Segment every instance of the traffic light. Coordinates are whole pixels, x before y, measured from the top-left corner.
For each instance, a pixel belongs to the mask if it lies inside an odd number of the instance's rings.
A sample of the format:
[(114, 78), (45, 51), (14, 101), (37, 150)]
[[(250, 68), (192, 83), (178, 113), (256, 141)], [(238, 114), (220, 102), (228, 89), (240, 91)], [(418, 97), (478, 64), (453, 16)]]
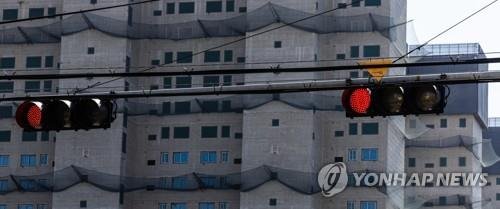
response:
[(34, 101), (26, 101), (19, 106), (16, 111), (16, 121), (20, 127), (30, 131), (69, 130), (77, 130), (82, 129), (86, 130), (93, 129), (109, 128), (114, 118), (114, 104), (110, 100), (96, 99), (73, 99), (71, 100), (56, 100)]
[(342, 102), (343, 106), (346, 111), (346, 116), (351, 118), (356, 117), (371, 117), (380, 116), (403, 115), (438, 114), (443, 113), (446, 103), (446, 88), (441, 85), (421, 85), (417, 86), (381, 86), (369, 88), (352, 88), (344, 90), (342, 97)]

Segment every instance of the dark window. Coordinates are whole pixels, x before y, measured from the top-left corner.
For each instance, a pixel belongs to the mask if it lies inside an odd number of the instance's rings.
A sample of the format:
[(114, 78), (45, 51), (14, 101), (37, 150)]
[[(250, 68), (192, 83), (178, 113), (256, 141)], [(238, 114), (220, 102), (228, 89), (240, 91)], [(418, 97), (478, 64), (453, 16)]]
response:
[(81, 202), (80, 200), (80, 208), (87, 208), (87, 201), (86, 200), (82, 200)]
[(496, 180), (496, 185), (500, 185), (500, 177), (497, 177)]
[(434, 164), (432, 163), (426, 163), (425, 166), (425, 168), (434, 168)]
[(207, 51), (206, 53), (205, 51), (204, 58), (204, 62), (220, 62), (220, 51)]
[(269, 205), (272, 206), (276, 206), (277, 204), (277, 199), (276, 198), (273, 198), (269, 199)]
[(175, 102), (174, 105), (175, 105), (174, 110), (176, 114), (186, 114), (191, 113), (191, 105), (190, 101), (187, 101), (183, 102)]
[(359, 46), (351, 46), (350, 49), (350, 57), (353, 58), (358, 58), (359, 56)]
[[(500, 193), (497, 193), (496, 196), (496, 200), (499, 201), (500, 201)], [(464, 200), (464, 202), (465, 202), (465, 201)]]
[(344, 135), (344, 131), (335, 131), (334, 133), (335, 137), (343, 137)]
[(42, 132), (41, 133), (41, 141), (49, 141), (49, 136), (50, 136), (48, 131), (44, 131)]
[(365, 6), (380, 6), (381, 4), (381, 0), (365, 0)]
[(245, 63), (245, 57), (238, 57), (237, 59), (237, 63)]
[(174, 14), (175, 12), (175, 3), (167, 3), (166, 6), (166, 14)]
[(121, 151), (122, 153), (126, 153), (127, 143), (127, 135), (126, 133), (122, 133), (122, 140)]
[(363, 51), (364, 58), (365, 57), (379, 57), (380, 55), (380, 46), (378, 45), (370, 45), (368, 46), (364, 46)]
[[(51, 16), (56, 14), (56, 8), (55, 7), (51, 7), (49, 8), (48, 9), (48, 15)], [(53, 16), (52, 18), (54, 18)]]
[(360, 4), (362, 0), (352, 0), (352, 7), (360, 7)]
[(11, 118), (12, 116), (12, 108), (13, 110), (12, 106), (0, 106), (0, 118)]
[(53, 67), (54, 57), (52, 56), (46, 56), (45, 59), (45, 67), (49, 68)]
[(155, 135), (148, 135), (148, 139), (149, 141), (153, 141), (156, 140), (157, 136)]
[(204, 138), (217, 138), (217, 134), (218, 130), (217, 126), (203, 126), (201, 129), (201, 137)]
[(95, 48), (93, 47), (88, 47), (87, 50), (87, 54), (94, 54), (95, 52)]
[(22, 141), (36, 141), (37, 139), (37, 132), (33, 132), (23, 131), (22, 136)]
[(206, 11), (207, 13), (222, 12), (222, 1), (207, 1), (206, 4)]
[(16, 9), (4, 9), (3, 12), (3, 20), (6, 21), (13, 20), (17, 20), (18, 18), (18, 10)]
[(350, 74), (350, 78), (358, 78), (359, 76), (359, 72), (355, 71), (353, 71), (348, 74)]
[(29, 11), (29, 18), (41, 17), (44, 16), (44, 8), (30, 8)]
[(282, 46), (282, 42), (280, 41), (275, 41), (274, 44), (274, 48), (281, 48)]
[(466, 157), (459, 157), (459, 166), (461, 167), (465, 167), (466, 165)]
[(38, 81), (25, 81), (25, 92), (40, 92), (40, 82)]
[(232, 62), (233, 60), (233, 51), (231, 50), (225, 50), (224, 53), (224, 62)]
[(234, 12), (235, 8), (235, 2), (232, 0), (228, 1), (226, 3), (226, 12)]
[(134, 25), (133, 24), (133, 9), (130, 5), (128, 8), (127, 24), (130, 26)]
[(0, 82), (0, 93), (12, 93), (13, 91), (14, 83), (10, 81), (8, 82)]
[(97, 0), (90, 0), (91, 5), (92, 4), (96, 4), (97, 2)]
[(238, 139), (242, 139), (242, 135), (243, 137), (242, 133), (235, 133), (234, 136), (234, 138)]
[(154, 10), (153, 13), (154, 16), (161, 16), (162, 15), (162, 11), (160, 10)]
[(27, 57), (26, 60), (26, 68), (40, 68), (42, 65), (42, 57), (38, 56), (33, 56), (35, 57)]
[(221, 129), (221, 137), (224, 138), (229, 138), (230, 136), (230, 126), (222, 126)]
[(177, 52), (177, 63), (192, 63), (193, 59), (193, 53), (190, 51), (184, 51), (182, 52)]
[(440, 167), (446, 167), (447, 165), (447, 158), (445, 157), (441, 157), (440, 160)]
[(426, 127), (430, 129), (434, 129), (435, 128), (434, 124), (427, 124)]
[(232, 101), (226, 100), (224, 101), (222, 101), (222, 112), (228, 112), (232, 111), (231, 102)]
[(176, 77), (176, 88), (191, 88), (191, 79), (192, 81), (191, 77)]
[(3, 57), (5, 58), (0, 58), (0, 69), (16, 68), (15, 67), (15, 58), (13, 57)]
[(154, 160), (147, 160), (147, 165), (150, 166), (154, 166), (156, 163), (156, 161)]
[(341, 60), (345, 60), (346, 59), (346, 55), (344, 54), (337, 54), (336, 57), (336, 59)]
[(336, 6), (340, 9), (342, 9), (347, 8), (347, 4), (345, 3), (338, 3), (338, 6)]
[(171, 114), (171, 103), (169, 102), (163, 102), (162, 105), (162, 111), (163, 115), (166, 115)]
[(163, 80), (163, 87), (164, 89), (168, 89), (172, 88), (172, 77), (165, 77)]
[(362, 134), (365, 135), (377, 135), (378, 133), (378, 123), (363, 123), (362, 126)]
[(201, 103), (202, 112), (207, 113), (214, 112), (218, 112), (218, 101), (203, 101), (202, 105)]
[(162, 127), (161, 130), (161, 138), (164, 139), (169, 139), (170, 133), (170, 128), (168, 127)]
[(190, 131), (189, 127), (174, 127), (174, 135), (173, 137), (177, 139), (184, 139), (189, 138), (189, 131)]
[(152, 60), (151, 61), (151, 65), (160, 65), (160, 60), (156, 59)]
[(408, 161), (408, 167), (415, 167), (416, 165), (416, 159), (414, 158), (409, 158)]
[(203, 79), (203, 87), (207, 87), (218, 86), (220, 81), (219, 80), (219, 76), (204, 76)]
[(244, 13), (247, 12), (247, 7), (240, 7), (239, 10), (240, 13)]
[(350, 123), (349, 126), (349, 135), (357, 135), (358, 133), (358, 124), (356, 123)]
[(446, 205), (447, 205), (447, 197), (441, 196), (439, 198), (439, 205), (443, 206)]
[(50, 80), (46, 81), (44, 81), (43, 84), (43, 91), (46, 92), (51, 92), (52, 90), (52, 81)]
[(195, 3), (193, 2), (180, 2), (179, 5), (179, 14), (181, 14), (194, 13)]
[(461, 128), (465, 128), (466, 126), (466, 118), (460, 118), (459, 121), (459, 127)]
[(440, 128), (447, 128), (447, 119), (440, 119)]
[(0, 142), (10, 142), (11, 136), (11, 131), (5, 130), (7, 131), (0, 131)]
[(272, 126), (275, 127), (279, 126), (280, 122), (279, 119), (272, 119)]
[(230, 75), (224, 75), (223, 78), (223, 84), (224, 86), (228, 86), (232, 85), (232, 76)]
[(334, 160), (334, 162), (343, 162), (343, 157), (335, 157)]
[(173, 53), (171, 52), (165, 52), (164, 57), (164, 62), (165, 64), (169, 64), (173, 63)]
[(234, 160), (233, 158), (233, 163), (236, 164), (241, 164), (242, 163), (242, 159), (240, 158), (235, 158)]

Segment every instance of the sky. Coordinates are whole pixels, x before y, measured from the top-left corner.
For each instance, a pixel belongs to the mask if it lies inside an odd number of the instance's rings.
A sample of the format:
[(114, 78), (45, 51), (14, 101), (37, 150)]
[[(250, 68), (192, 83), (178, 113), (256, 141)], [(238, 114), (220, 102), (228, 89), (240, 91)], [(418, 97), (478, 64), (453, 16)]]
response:
[[(410, 26), (413, 30), (408, 31), (409, 37), (409, 41), (417, 40), (421, 43), (423, 43), (474, 12), (493, 1), (494, 0), (407, 0), (408, 4), (408, 20), (414, 20)], [(500, 52), (500, 0), (487, 9), (480, 13), (430, 43), (433, 44), (466, 43), (480, 43), (484, 52)], [(489, 117), (500, 117), (500, 83), (489, 84)], [(500, 64), (489, 65), (489, 70), (500, 70)], [(500, 57), (500, 54), (494, 54), (487, 57)]]

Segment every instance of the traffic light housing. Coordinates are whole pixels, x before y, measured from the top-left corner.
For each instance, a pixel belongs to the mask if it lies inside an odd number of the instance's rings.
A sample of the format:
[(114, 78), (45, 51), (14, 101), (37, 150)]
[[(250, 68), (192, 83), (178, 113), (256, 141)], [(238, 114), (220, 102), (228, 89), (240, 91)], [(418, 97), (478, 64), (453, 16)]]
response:
[(60, 100), (26, 101), (19, 105), (16, 111), (16, 121), (21, 128), (30, 131), (48, 131), (53, 130), (57, 131), (62, 130), (77, 130), (82, 129), (86, 130), (93, 129), (105, 129), (110, 127), (112, 122), (114, 119), (114, 104), (111, 100), (93, 98), (95, 99), (82, 99)]
[(439, 85), (418, 85), (414, 86), (380, 86), (369, 88), (359, 87), (361, 88), (352, 88), (344, 90), (342, 97), (342, 103), (346, 112), (346, 116), (351, 118), (358, 117), (371, 117), (380, 116), (403, 115), (438, 114), (443, 113), (446, 105), (446, 90), (445, 86)]

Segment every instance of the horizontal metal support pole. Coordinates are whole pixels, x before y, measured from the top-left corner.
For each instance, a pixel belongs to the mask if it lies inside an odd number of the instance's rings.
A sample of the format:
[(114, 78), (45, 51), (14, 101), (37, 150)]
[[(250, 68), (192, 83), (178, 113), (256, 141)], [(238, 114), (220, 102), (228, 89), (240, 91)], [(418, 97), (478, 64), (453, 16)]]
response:
[(335, 90), (339, 90), (356, 87), (366, 87), (383, 86), (400, 85), (404, 86), (430, 84), (437, 84), (450, 85), (472, 83), (477, 83), (500, 82), (500, 71), (492, 72), (477, 72), (438, 74), (394, 76), (383, 78), (380, 83), (376, 83), (372, 78), (363, 78), (340, 80), (319, 80), (305, 81), (283, 82), (272, 82), (265, 84), (251, 84), (245, 85), (190, 88), (169, 89), (124, 91), (83, 93), (60, 95), (25, 96), (17, 97), (5, 97), (0, 99), (0, 101), (14, 101), (35, 100), (58, 99), (87, 98), (107, 98), (111, 99), (126, 98), (166, 97), (183, 96), (217, 95), (254, 94), (289, 93), (296, 92), (305, 92)]

